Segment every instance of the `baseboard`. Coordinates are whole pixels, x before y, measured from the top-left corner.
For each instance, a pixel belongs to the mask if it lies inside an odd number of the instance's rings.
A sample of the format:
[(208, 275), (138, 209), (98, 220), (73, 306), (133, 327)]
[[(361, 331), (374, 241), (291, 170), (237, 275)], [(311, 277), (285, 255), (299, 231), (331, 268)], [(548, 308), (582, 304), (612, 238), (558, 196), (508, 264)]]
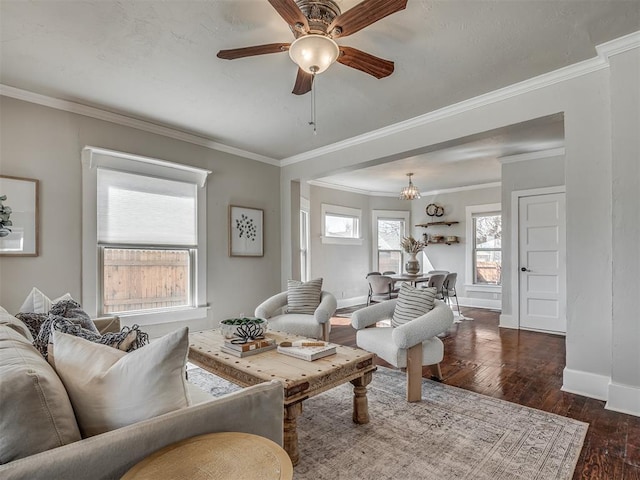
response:
[(501, 314), (499, 318), (499, 327), (504, 328), (518, 329), (519, 327), (518, 320), (512, 315), (505, 314)]
[[(495, 299), (485, 299), (469, 297), (458, 297), (458, 301), (461, 307), (480, 308), (490, 309), (497, 310), (501, 310), (502, 306), (501, 300)], [(453, 298), (451, 300), (455, 305), (455, 299)]]
[(612, 382), (609, 385), (608, 398), (605, 409), (632, 415), (636, 416), (640, 416), (640, 387), (620, 384)]
[(563, 371), (563, 383), (561, 390), (566, 392), (580, 395), (600, 400), (608, 400), (610, 379), (609, 376), (602, 375), (581, 371), (573, 370), (565, 367)]
[(366, 304), (367, 302), (367, 297), (366, 295), (364, 296), (347, 298), (345, 299), (341, 299), (337, 300), (337, 304), (338, 308), (343, 308), (358, 305)]

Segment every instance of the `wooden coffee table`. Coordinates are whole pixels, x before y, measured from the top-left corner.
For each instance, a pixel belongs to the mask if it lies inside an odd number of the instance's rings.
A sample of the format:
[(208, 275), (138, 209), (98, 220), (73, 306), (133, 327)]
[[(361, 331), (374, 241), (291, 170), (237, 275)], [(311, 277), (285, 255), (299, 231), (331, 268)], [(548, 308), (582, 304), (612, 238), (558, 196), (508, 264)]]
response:
[(239, 479), (282, 480), (291, 480), (293, 476), (293, 468), (290, 459), (284, 450), (274, 442), (266, 438), (251, 434), (238, 432), (219, 432), (186, 439), (168, 446), (150, 455), (128, 471), (120, 480), (235, 480)]
[[(302, 401), (350, 381), (354, 385), (353, 421), (358, 424), (367, 424), (369, 420), (366, 387), (370, 382), (376, 368), (374, 359), (375, 355), (358, 348), (337, 345), (337, 354), (326, 357), (310, 362), (281, 354), (274, 350), (243, 358), (239, 358), (219, 351), (225, 340), (219, 330), (208, 330), (190, 334), (189, 361), (210, 372), (241, 386), (249, 386), (277, 379), (284, 385), (284, 448), (294, 465), (299, 461), (297, 426), (297, 417), (302, 413)], [(276, 342), (301, 340), (305, 338), (281, 332), (269, 332), (267, 336), (275, 338)]]

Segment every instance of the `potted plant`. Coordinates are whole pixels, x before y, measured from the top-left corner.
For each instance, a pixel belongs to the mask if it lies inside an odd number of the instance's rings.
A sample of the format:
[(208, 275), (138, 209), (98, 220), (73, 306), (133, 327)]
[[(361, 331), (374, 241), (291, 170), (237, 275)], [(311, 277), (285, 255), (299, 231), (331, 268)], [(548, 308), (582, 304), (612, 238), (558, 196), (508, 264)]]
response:
[(418, 240), (411, 236), (403, 237), (401, 241), (401, 245), (404, 251), (409, 255), (409, 259), (405, 265), (406, 272), (409, 274), (418, 274), (420, 269), (420, 264), (416, 257), (424, 248), (426, 244), (422, 241)]
[(254, 317), (241, 317), (223, 320), (221, 321), (220, 328), (221, 332), (225, 338), (230, 339), (236, 338), (248, 341), (262, 338), (267, 329), (267, 321), (263, 319)]

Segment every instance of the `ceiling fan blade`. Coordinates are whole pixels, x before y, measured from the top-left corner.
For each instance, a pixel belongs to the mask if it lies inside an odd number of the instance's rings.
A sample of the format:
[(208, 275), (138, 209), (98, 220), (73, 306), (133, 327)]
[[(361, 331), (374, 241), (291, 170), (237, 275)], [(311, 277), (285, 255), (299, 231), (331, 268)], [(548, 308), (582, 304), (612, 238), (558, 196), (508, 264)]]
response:
[(302, 95), (307, 93), (312, 90), (313, 79), (313, 75), (299, 68), (298, 71), (294, 87), (292, 93), (298, 95)]
[(283, 52), (288, 50), (290, 43), (272, 43), (274, 44), (269, 44), (225, 50), (220, 50), (217, 55), (218, 58), (229, 60), (251, 56)]
[(351, 47), (340, 46), (340, 54), (337, 61), (342, 64), (369, 74), (379, 79), (390, 75), (394, 70), (394, 62), (377, 57)]
[[(408, 0), (365, 0), (337, 17), (336, 17), (328, 27), (327, 32), (331, 33), (334, 38), (350, 35), (370, 25), (387, 16), (405, 8)], [(332, 31), (337, 28), (340, 28), (340, 33)]]
[(290, 26), (294, 26), (298, 23), (302, 25), (305, 32), (308, 32), (309, 28), (307, 19), (294, 0), (267, 0), (278, 13)]

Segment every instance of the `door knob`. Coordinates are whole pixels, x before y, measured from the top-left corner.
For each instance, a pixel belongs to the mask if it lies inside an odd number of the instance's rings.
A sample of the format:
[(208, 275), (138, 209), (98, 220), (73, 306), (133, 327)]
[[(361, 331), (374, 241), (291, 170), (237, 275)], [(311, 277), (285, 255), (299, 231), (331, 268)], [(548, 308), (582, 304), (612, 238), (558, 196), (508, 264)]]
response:
[(522, 272), (526, 272), (531, 271), (525, 267), (522, 267), (521, 270)]

